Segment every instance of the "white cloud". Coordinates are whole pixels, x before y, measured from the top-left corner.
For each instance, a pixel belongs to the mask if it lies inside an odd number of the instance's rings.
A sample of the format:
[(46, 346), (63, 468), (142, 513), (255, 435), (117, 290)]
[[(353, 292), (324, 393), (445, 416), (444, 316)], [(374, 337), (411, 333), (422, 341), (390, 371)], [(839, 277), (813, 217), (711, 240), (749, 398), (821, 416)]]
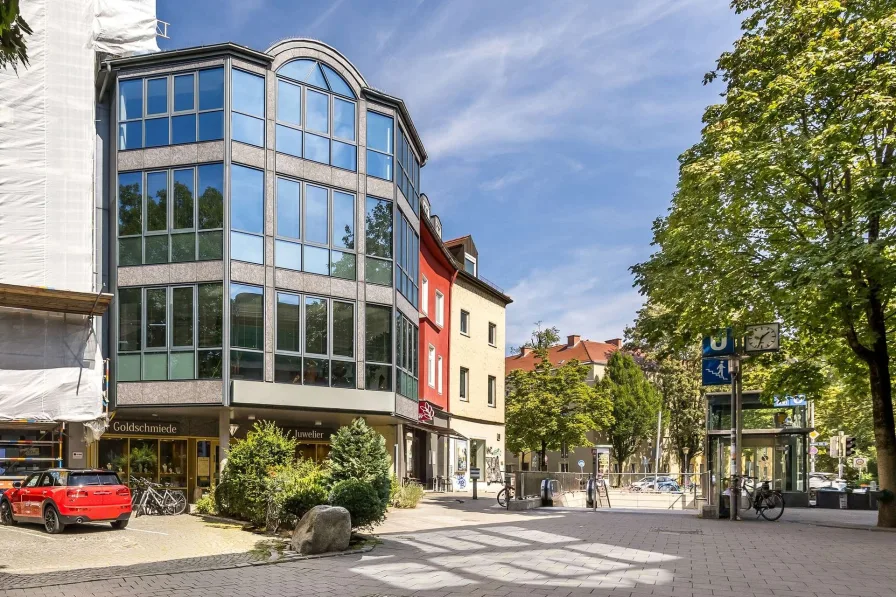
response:
[(492, 192), (502, 190), (506, 187), (512, 186), (531, 177), (530, 172), (518, 171), (506, 173), (496, 178), (484, 182), (479, 185), (479, 188), (484, 191)]
[(632, 323), (634, 313), (643, 303), (642, 297), (632, 288), (628, 277), (620, 278), (619, 272), (639, 258), (633, 247), (611, 247), (595, 245), (558, 254), (554, 264), (542, 267), (536, 267), (509, 289), (508, 293), (514, 301), (507, 309), (507, 346), (518, 346), (528, 340), (536, 322), (541, 321), (543, 327), (558, 327), (562, 336), (578, 334), (585, 338), (597, 341), (621, 337), (626, 326)]

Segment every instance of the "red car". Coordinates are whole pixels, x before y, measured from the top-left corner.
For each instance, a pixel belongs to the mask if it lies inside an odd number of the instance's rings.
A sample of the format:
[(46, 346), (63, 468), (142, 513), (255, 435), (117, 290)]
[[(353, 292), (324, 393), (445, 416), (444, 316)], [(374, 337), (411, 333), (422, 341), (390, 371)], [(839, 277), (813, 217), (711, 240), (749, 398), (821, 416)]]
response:
[(19, 522), (42, 523), (48, 533), (54, 534), (62, 532), (66, 525), (87, 522), (111, 522), (113, 529), (123, 529), (127, 526), (132, 509), (130, 492), (127, 486), (123, 485), (115, 472), (106, 470), (76, 469), (50, 469), (29, 475), (24, 481), (14, 483), (13, 487), (0, 496), (0, 524), (11, 525)]

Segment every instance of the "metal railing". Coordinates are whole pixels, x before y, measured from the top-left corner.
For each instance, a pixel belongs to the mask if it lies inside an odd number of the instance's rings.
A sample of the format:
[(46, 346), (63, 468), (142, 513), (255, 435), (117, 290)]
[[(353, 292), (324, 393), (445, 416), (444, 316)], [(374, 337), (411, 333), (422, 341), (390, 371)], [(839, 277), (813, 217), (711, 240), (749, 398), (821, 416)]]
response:
[(585, 491), (589, 475), (581, 473), (569, 473), (545, 471), (523, 471), (516, 473), (520, 475), (520, 486), (516, 490), (521, 490), (519, 494), (522, 497), (535, 497), (540, 496), (542, 480), (549, 479), (555, 482), (553, 489), (555, 493), (562, 493), (578, 491)]

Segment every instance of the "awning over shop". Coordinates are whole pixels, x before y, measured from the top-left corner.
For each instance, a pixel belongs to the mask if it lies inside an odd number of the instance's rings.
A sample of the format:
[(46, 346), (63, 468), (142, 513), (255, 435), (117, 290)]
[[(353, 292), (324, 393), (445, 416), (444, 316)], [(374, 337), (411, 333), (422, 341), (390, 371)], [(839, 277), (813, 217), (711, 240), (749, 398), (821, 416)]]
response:
[(468, 439), (468, 438), (455, 430), (451, 429), (452, 428), (439, 427), (430, 424), (419, 422), (404, 422), (405, 426), (418, 429), (443, 436), (460, 439)]
[(26, 286), (0, 283), (0, 307), (18, 308), (86, 315), (102, 315), (108, 308), (113, 298), (113, 294), (69, 291), (36, 286)]

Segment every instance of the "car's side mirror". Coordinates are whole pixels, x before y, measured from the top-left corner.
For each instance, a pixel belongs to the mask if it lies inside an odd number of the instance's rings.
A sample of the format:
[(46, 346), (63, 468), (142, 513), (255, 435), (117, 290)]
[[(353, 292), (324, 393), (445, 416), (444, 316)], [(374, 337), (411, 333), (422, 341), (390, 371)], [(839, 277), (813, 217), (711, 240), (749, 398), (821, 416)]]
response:
[(22, 484), (20, 481), (14, 481), (12, 485), (13, 488), (21, 488)]

